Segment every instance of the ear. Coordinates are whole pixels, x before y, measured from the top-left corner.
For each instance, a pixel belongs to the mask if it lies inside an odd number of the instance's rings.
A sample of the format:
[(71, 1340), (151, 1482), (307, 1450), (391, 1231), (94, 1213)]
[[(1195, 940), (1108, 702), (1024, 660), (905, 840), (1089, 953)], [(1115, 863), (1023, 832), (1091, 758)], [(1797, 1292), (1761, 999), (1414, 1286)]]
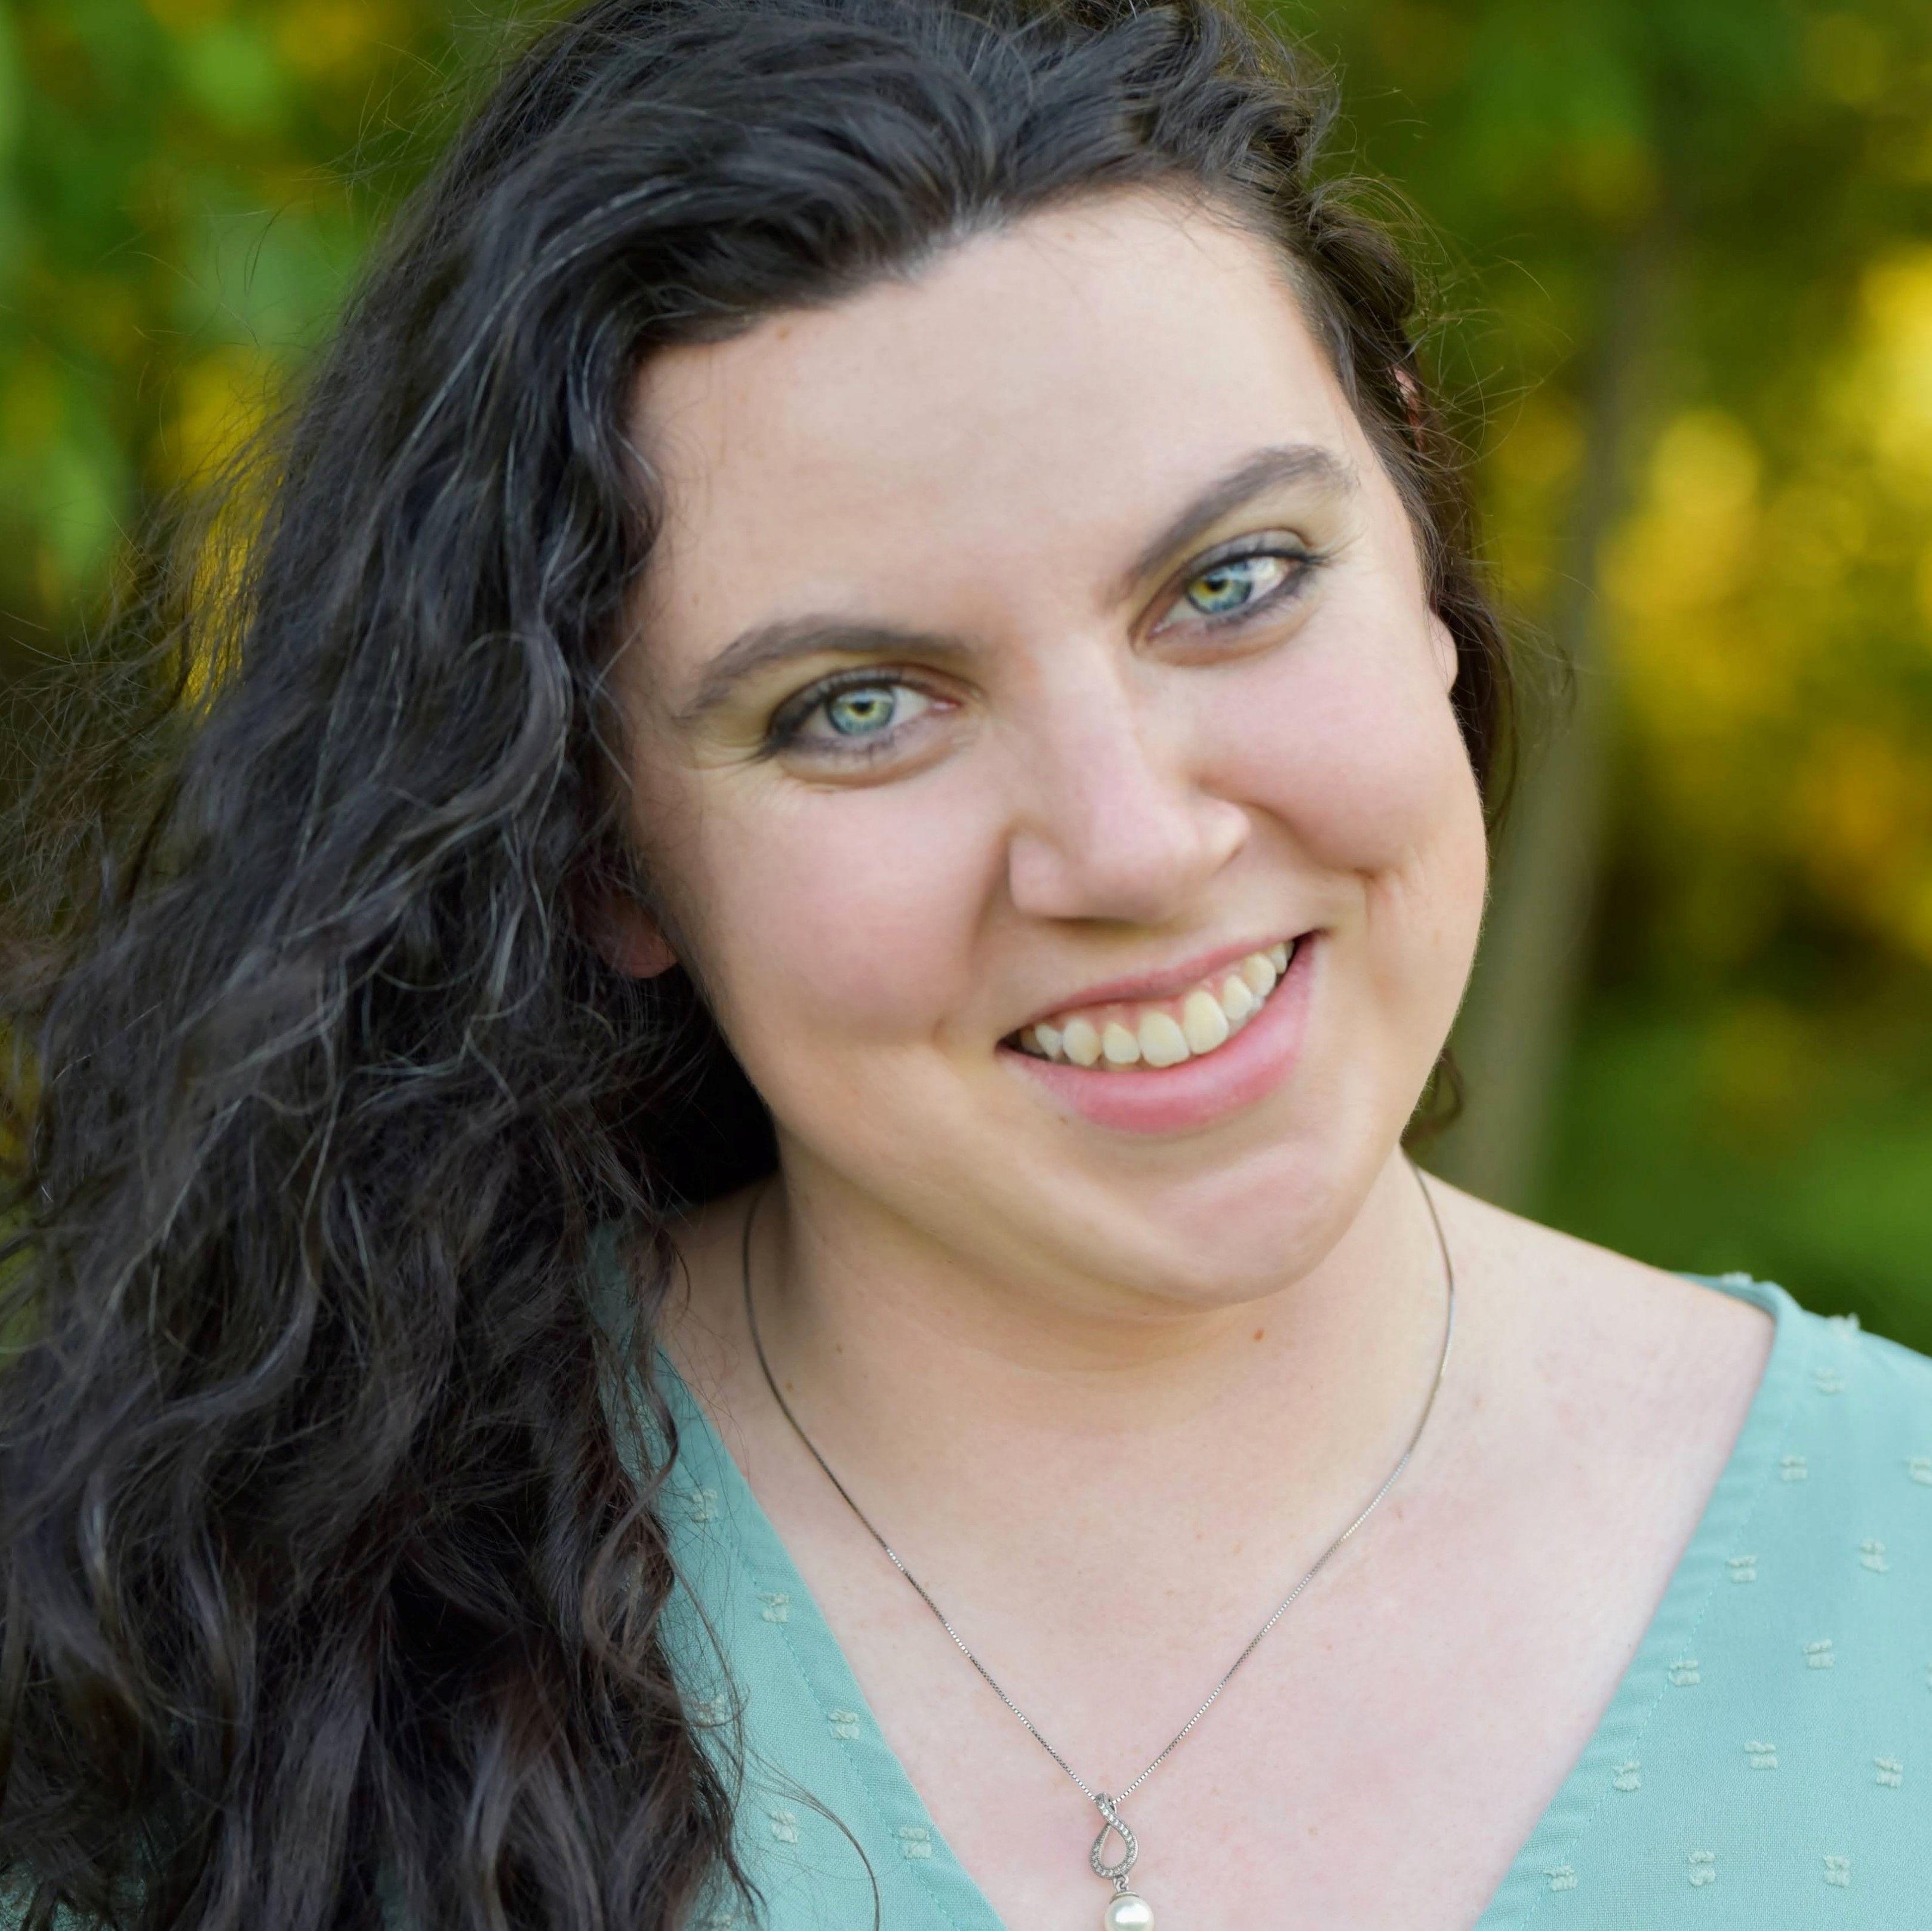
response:
[(1423, 393), (1414, 374), (1400, 363), (1391, 365), (1391, 375), (1402, 399), (1412, 439), (1419, 450), (1423, 447), (1426, 429), (1426, 419)]
[(614, 971), (627, 976), (645, 979), (660, 976), (678, 963), (676, 955), (653, 917), (634, 898), (608, 891), (590, 913), (586, 934), (598, 953)]

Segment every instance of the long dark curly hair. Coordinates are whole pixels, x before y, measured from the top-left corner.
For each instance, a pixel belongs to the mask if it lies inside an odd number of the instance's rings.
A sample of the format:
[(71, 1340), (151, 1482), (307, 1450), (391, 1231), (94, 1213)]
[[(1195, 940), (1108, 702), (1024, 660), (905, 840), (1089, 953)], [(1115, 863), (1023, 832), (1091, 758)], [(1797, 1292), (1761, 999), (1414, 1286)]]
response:
[[(9, 999), (22, 1125), (0, 1291), (0, 1885), (39, 1926), (59, 1906), (146, 1929), (671, 1931), (745, 1883), (733, 1852), (734, 1745), (682, 1697), (664, 1623), (676, 1582), (657, 1501), (676, 1443), (648, 1371), (652, 1321), (672, 1275), (667, 1218), (770, 1167), (770, 1124), (688, 979), (638, 982), (602, 963), (588, 922), (610, 892), (650, 892), (622, 835), (613, 781), (625, 737), (608, 677), (660, 513), (627, 409), (641, 358), (919, 268), (961, 238), (1078, 196), (1155, 187), (1218, 205), (1271, 241), (1410, 509), (1433, 603), (1461, 653), (1455, 699), (1472, 763), (1492, 798), (1508, 738), (1508, 667), (1476, 574), (1462, 476), (1416, 353), (1417, 282), (1389, 232), (1317, 163), (1331, 106), (1319, 77), (1209, 0), (598, 0), (524, 52), (392, 230), (296, 411), (224, 523), (138, 581), (89, 691), (60, 700), (72, 752), (30, 796)], [(638, 1305), (627, 1351), (597, 1318), (592, 1237), (631, 1228)]]

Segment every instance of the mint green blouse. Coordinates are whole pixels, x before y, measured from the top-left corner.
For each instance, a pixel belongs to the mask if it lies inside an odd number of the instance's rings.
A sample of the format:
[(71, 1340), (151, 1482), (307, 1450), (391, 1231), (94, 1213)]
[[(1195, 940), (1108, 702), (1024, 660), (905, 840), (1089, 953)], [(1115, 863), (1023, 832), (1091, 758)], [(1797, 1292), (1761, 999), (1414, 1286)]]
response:
[[(1932, 1360), (1800, 1308), (1780, 1288), (1732, 1275), (1708, 1284), (1772, 1311), (1778, 1326), (1768, 1367), (1732, 1453), (1644, 1640), (1591, 1741), (1504, 1879), (1475, 1931), (1802, 1931), (1833, 1925), (1894, 1931), (1932, 1924)], [(746, 1765), (738, 1834), (771, 1931), (1004, 1931), (995, 1912), (949, 1849), (871, 1716), (838, 1645), (773, 1529), (696, 1402), (668, 1371), (666, 1389), (681, 1435), (668, 1503), (683, 1588), (676, 1601), (682, 1674), (700, 1719), (741, 1721)], [(740, 1931), (743, 1920), (728, 1905), (695, 1931)], [(0, 1931), (19, 1924), (19, 1903), (0, 1897)]]
[[(1504, 1879), (1476, 1930), (1772, 1931), (1772, 1927), (1932, 1926), (1932, 1360), (1799, 1308), (1781, 1288), (1732, 1275), (1707, 1283), (1772, 1312), (1778, 1326), (1768, 1367), (1736, 1444), (1636, 1657), (1589, 1743)], [(701, 1711), (742, 1717), (747, 1765), (739, 1834), (773, 1931), (1003, 1931), (994, 1909), (952, 1853), (868, 1710), (844, 1656), (773, 1528), (688, 1390), (666, 1375), (682, 1440), (670, 1495), (674, 1545), (689, 1594), (686, 1670)], [(716, 1931), (741, 1923), (729, 1907), (712, 1915)]]

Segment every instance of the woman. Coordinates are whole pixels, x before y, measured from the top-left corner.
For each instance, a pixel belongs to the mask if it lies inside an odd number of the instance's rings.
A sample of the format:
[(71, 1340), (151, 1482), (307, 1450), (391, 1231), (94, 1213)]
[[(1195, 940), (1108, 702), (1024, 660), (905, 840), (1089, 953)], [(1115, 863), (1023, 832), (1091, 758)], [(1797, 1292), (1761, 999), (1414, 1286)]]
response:
[(16, 1911), (172, 1926), (778, 1927), (1509, 1926), (1908, 1922), (1925, 1871), (1932, 1373), (1919, 1358), (1803, 1314), (1777, 1289), (1663, 1276), (1422, 1181), (1402, 1151), (1470, 967), (1508, 730), (1508, 666), (1475, 583), (1461, 487), (1412, 348), (1413, 285), (1388, 239), (1312, 172), (1324, 103), (1233, 21), (1189, 0), (602, 0), (538, 42), (404, 221), (345, 321), (285, 450), (240, 594), (190, 574), (170, 661), (224, 672), (158, 806), (103, 833), (118, 859), (46, 997), (5, 1426), (4, 1849)]

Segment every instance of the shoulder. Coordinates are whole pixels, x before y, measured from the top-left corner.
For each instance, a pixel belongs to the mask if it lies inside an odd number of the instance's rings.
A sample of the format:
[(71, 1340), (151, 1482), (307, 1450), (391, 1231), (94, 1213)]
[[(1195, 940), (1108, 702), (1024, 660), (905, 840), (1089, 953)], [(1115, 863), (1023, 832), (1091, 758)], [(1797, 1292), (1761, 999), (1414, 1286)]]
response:
[(1719, 1285), (1762, 1286), (1782, 1304), (1783, 1317), (1802, 1338), (1814, 1385), (1821, 1393), (1850, 1393), (1856, 1399), (1842, 1405), (1846, 1420), (1856, 1427), (1886, 1429), (1900, 1421), (1922, 1429), (1932, 1417), (1932, 1358), (1880, 1336), (1864, 1333), (1855, 1315), (1820, 1315), (1800, 1307), (1782, 1288), (1749, 1282), (1744, 1276), (1722, 1277)]
[(1854, 1321), (1807, 1312), (1780, 1288), (1732, 1276), (1713, 1284), (1726, 1291), (1764, 1300), (1778, 1312), (1778, 1344), (1728, 1479), (1733, 1507), (1720, 1600), (1705, 1647), (1738, 1684), (1734, 1714), (1765, 1713), (1754, 1735), (1774, 1736), (1773, 1712), (1808, 1756), (1838, 1763), (1846, 1791), (1897, 1788), (1900, 1762), (1921, 1759), (1932, 1744), (1932, 1710), (1924, 1693), (1932, 1672), (1922, 1606), (1932, 1598), (1932, 1360), (1860, 1330)]
[(1763, 1297), (1778, 1310), (1780, 1333), (1776, 1365), (1786, 1422), (1779, 1471), (1787, 1486), (1802, 1486), (1804, 1501), (1823, 1514), (1894, 1522), (1932, 1553), (1932, 1360), (1882, 1337), (1864, 1333), (1852, 1317), (1823, 1317), (1800, 1307), (1782, 1288), (1733, 1276), (1717, 1285)]
[(1710, 1277), (1670, 1274), (1443, 1189), (1444, 1220), (1480, 1286), (1471, 1297), (1479, 1339), (1503, 1365), (1496, 1378), (1551, 1427), (1615, 1442), (1626, 1465), (1648, 1462), (1713, 1478), (1732, 1456), (1764, 1456), (1767, 1479), (1785, 1492), (1778, 1519), (1873, 1517), (1858, 1541), (1886, 1540), (1887, 1530), (1932, 1544), (1932, 1360), (1860, 1329), (1855, 1320), (1810, 1312), (1783, 1288), (1738, 1274)]
[(1772, 1303), (1648, 1265), (1438, 1186), (1437, 1192), (1460, 1275), (1467, 1281), (1471, 1347), (1488, 1382), (1525, 1420), (1616, 1443), (1624, 1460), (1722, 1460), (1750, 1410), (1774, 1350), (1777, 1309)]

